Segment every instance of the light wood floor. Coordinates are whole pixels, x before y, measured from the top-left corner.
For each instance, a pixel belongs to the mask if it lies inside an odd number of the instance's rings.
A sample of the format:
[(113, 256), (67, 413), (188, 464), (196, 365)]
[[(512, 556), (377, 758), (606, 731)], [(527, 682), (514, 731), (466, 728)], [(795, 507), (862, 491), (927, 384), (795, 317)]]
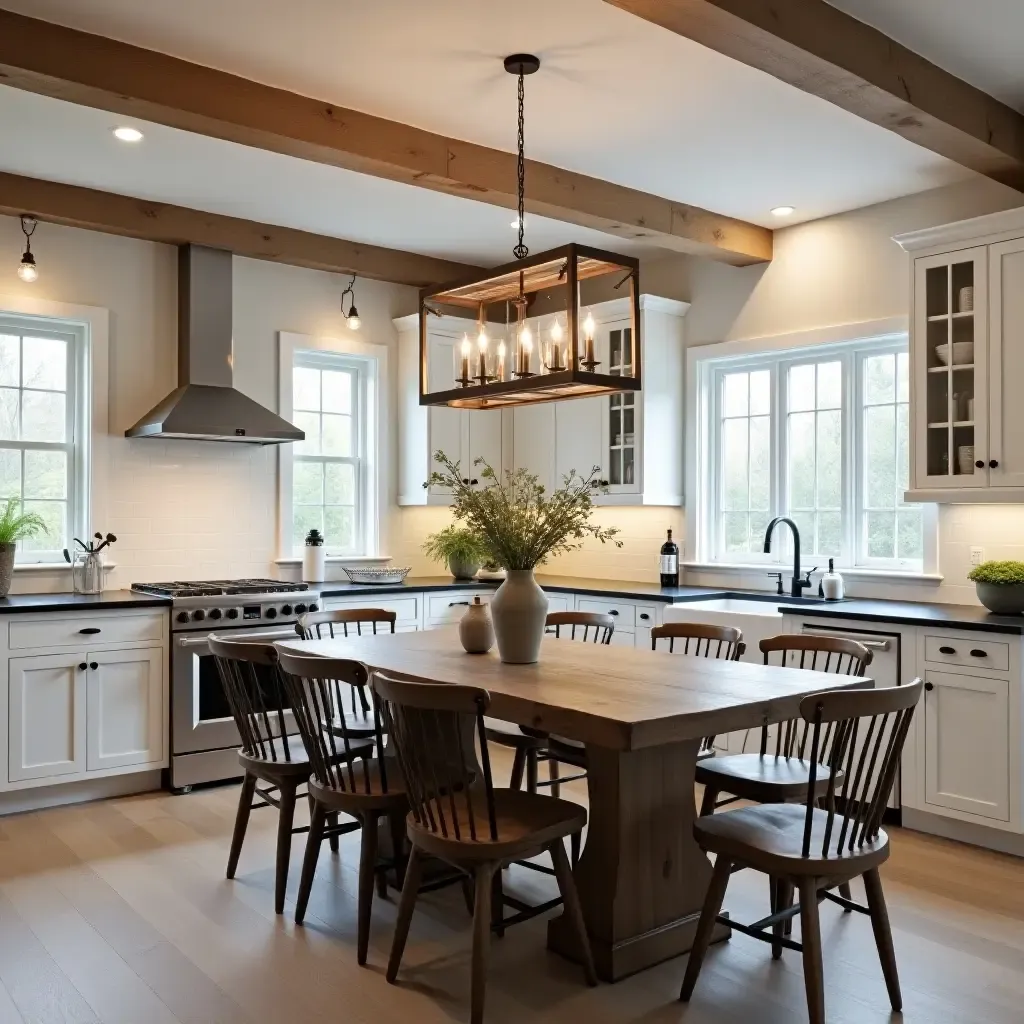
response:
[[(356, 837), (347, 837), (337, 858), (324, 847), (305, 928), (295, 928), (290, 907), (281, 919), (272, 914), (275, 811), (254, 811), (236, 881), (223, 878), (237, 791), (232, 785), (177, 797), (162, 793), (0, 819), (0, 1023), (239, 1024), (328, 1021), (349, 1024), (434, 1024), (468, 1018), (470, 924), (457, 888), (422, 898), (415, 918), (399, 987), (387, 986), (383, 974), (395, 913), (395, 902), (376, 902), (369, 965), (360, 969), (354, 960)], [(1024, 862), (908, 832), (893, 830), (893, 856), (884, 871), (909, 1024), (1019, 1024), (1024, 1017)], [(689, 1008), (675, 1001), (685, 965), (683, 957), (613, 986), (585, 989), (578, 969), (544, 950), (545, 922), (533, 920), (493, 944), (487, 1020), (500, 1024), (540, 1021), (598, 1024), (794, 1024), (805, 1019), (800, 957), (792, 952), (773, 965), (768, 947), (739, 935), (712, 950)], [(870, 1024), (902, 1018), (891, 1017), (867, 919), (825, 904), (822, 924), (830, 1024)], [(767, 912), (764, 878), (743, 872), (733, 878), (725, 907), (746, 921)], [(514, 867), (505, 884), (532, 899), (550, 891), (548, 878)], [(294, 895), (304, 836), (294, 841), (290, 897)]]

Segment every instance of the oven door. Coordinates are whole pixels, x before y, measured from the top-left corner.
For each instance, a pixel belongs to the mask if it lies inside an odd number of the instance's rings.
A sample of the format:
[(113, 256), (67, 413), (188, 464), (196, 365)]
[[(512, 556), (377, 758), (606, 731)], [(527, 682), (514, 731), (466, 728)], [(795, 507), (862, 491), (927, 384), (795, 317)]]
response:
[[(214, 657), (210, 653), (208, 640), (209, 634), (174, 636), (172, 648), (172, 749), (174, 754), (237, 748), (240, 744), (240, 738), (225, 697)], [(251, 641), (270, 641), (296, 638), (294, 627), (275, 629), (242, 629), (217, 631), (219, 637)]]

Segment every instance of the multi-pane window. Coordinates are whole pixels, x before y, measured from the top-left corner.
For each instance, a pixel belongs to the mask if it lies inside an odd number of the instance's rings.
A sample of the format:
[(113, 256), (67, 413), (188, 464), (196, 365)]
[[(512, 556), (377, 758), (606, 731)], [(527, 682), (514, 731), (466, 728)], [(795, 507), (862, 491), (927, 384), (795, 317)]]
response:
[(72, 547), (71, 535), (81, 526), (78, 521), (84, 501), (79, 470), (84, 463), (85, 453), (79, 450), (78, 410), (77, 393), (79, 379), (77, 353), (82, 337), (73, 327), (65, 333), (60, 325), (0, 314), (0, 499), (19, 498), (25, 511), (38, 514), (45, 523), (45, 530), (34, 537), (19, 542), (16, 558), (21, 562), (60, 561), (62, 549)]
[(704, 493), (710, 494), (704, 545), (712, 560), (735, 563), (785, 560), (791, 557), (788, 530), (767, 556), (763, 551), (766, 524), (776, 515), (790, 516), (800, 528), (803, 555), (820, 564), (833, 557), (838, 565), (920, 570), (924, 551), (922, 508), (902, 501), (909, 477), (909, 363), (905, 343), (892, 342), (836, 347), (790, 355), (764, 355), (710, 365), (704, 372), (712, 429)]
[(299, 553), (311, 528), (317, 529), (324, 536), (326, 553), (333, 555), (363, 554), (365, 471), (365, 405), (366, 371), (358, 361), (316, 352), (297, 352), (293, 369), (292, 422), (305, 432), (306, 439), (294, 446), (292, 478), (292, 551)]

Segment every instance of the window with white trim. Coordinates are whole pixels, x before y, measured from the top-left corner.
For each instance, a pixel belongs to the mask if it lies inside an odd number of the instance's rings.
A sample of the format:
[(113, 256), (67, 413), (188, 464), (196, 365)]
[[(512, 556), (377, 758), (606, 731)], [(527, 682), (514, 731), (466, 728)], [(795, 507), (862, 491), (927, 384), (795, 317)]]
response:
[(62, 551), (73, 547), (73, 535), (86, 536), (89, 441), (85, 327), (77, 323), (0, 313), (0, 499), (19, 498), (25, 511), (40, 515), (46, 530), (17, 544), (16, 563), (62, 562)]
[(702, 505), (707, 510), (702, 547), (704, 560), (728, 564), (786, 562), (792, 557), (788, 533), (766, 555), (763, 550), (766, 526), (773, 516), (787, 515), (799, 525), (805, 569), (833, 558), (838, 566), (921, 572), (925, 553), (923, 507), (902, 501), (909, 479), (909, 361), (904, 338), (707, 361), (702, 367), (703, 405), (709, 416), (707, 456), (701, 485)]
[(296, 350), (293, 357), (291, 422), (304, 431), (307, 439), (292, 446), (291, 527), (289, 534), (292, 555), (300, 555), (308, 532), (314, 528), (322, 533), (327, 556), (367, 555), (373, 515), (372, 446), (376, 378), (371, 360), (323, 350)]

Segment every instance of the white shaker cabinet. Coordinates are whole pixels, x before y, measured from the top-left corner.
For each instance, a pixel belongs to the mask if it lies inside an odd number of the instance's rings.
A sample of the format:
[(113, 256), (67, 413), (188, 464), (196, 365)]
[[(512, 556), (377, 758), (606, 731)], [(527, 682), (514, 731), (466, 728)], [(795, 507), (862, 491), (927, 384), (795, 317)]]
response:
[(1021, 397), (1024, 386), (1024, 238), (989, 246), (990, 307), (989, 324), (990, 407), (989, 468), (988, 478), (991, 488), (1019, 488), (1024, 501), (1024, 402)]

